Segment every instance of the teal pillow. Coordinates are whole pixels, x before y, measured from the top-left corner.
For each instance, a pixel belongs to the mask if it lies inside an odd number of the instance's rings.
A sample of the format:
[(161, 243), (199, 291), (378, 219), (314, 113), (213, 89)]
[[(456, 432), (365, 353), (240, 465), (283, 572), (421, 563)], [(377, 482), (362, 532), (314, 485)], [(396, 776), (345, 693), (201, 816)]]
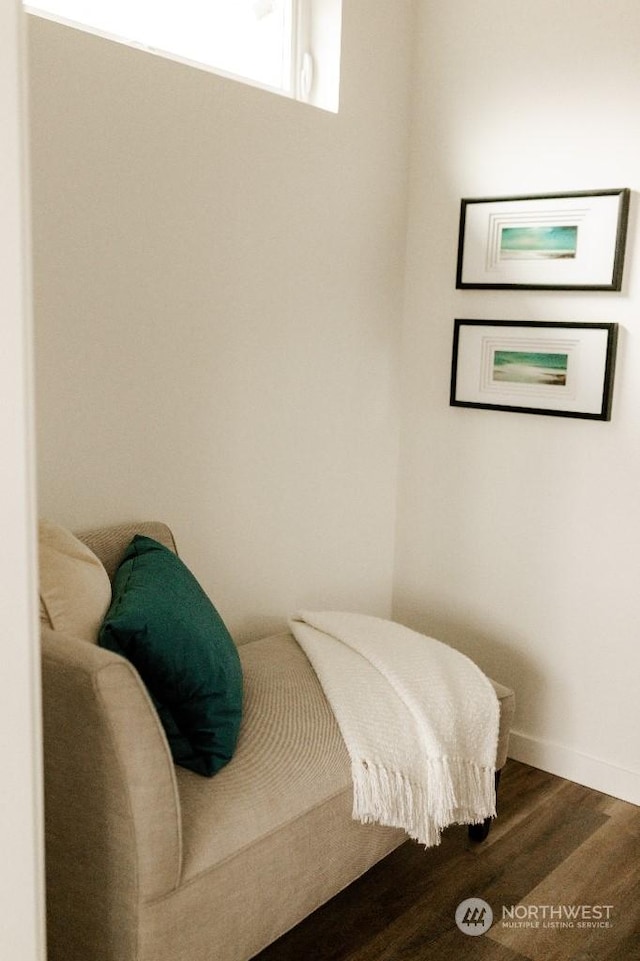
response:
[(199, 774), (211, 777), (231, 759), (237, 742), (242, 712), (242, 672), (237, 649), (219, 614), (193, 575), (175, 553), (149, 537), (136, 535), (127, 549), (113, 581), (113, 599), (99, 633), (100, 645), (125, 657), (134, 665), (151, 695), (166, 733), (174, 762)]

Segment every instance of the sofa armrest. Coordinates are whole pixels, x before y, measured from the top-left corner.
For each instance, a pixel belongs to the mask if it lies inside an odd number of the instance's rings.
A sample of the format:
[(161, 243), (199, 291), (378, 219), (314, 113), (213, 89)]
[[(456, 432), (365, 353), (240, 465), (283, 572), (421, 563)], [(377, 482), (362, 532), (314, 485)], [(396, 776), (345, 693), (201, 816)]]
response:
[(65, 944), (65, 929), (72, 929), (74, 946), (83, 945), (85, 959), (132, 957), (138, 928), (138, 905), (171, 892), (179, 883), (181, 864), (181, 819), (175, 772), (164, 733), (152, 703), (135, 669), (123, 658), (97, 646), (44, 628), (42, 634), (43, 734), (45, 778), (45, 827), (49, 937), (58, 947)]
[(500, 709), (500, 722), (496, 762), (496, 770), (501, 770), (506, 763), (509, 744), (509, 737), (512, 723), (515, 711), (515, 694), (513, 690), (489, 678), (498, 698)]

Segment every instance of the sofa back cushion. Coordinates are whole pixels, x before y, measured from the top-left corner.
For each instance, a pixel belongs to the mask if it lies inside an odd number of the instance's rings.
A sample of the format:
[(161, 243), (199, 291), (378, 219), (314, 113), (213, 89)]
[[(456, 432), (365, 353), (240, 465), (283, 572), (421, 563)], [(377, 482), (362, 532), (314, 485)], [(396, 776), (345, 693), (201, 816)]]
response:
[(103, 619), (111, 601), (111, 585), (106, 570), (96, 555), (72, 533), (58, 524), (42, 518), (39, 523), (39, 573), (40, 619), (47, 627), (95, 643)]
[(163, 522), (141, 520), (76, 531), (76, 536), (91, 549), (103, 564), (111, 581), (123, 559), (126, 550), (136, 534), (144, 535), (155, 540), (174, 552), (178, 553), (172, 531), (168, 525)]

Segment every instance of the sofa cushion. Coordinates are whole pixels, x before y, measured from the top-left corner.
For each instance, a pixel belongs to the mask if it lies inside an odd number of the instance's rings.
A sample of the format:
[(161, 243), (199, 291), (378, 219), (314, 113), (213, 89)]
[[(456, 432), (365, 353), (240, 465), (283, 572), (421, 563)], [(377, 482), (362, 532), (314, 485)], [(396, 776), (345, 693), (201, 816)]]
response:
[(305, 818), (314, 808), (323, 806), (337, 795), (344, 795), (346, 812), (350, 812), (353, 792), (349, 757), (333, 714), (312, 666), (290, 633), (283, 634), (242, 644), (239, 649), (244, 674), (245, 700), (241, 732), (234, 761), (211, 782), (191, 777), (187, 771), (176, 771), (183, 825), (183, 880), (187, 881), (245, 848), (251, 849), (265, 838), (287, 831), (289, 825)]
[(105, 569), (96, 555), (71, 532), (54, 522), (42, 518), (39, 523), (39, 575), (40, 619), (47, 627), (96, 643), (100, 626), (111, 601), (111, 585)]
[(219, 614), (193, 575), (177, 555), (152, 538), (136, 535), (126, 551), (113, 581), (113, 600), (100, 631), (99, 644), (124, 656), (135, 666), (151, 695), (166, 733), (174, 762), (199, 774), (211, 776), (227, 763), (235, 750), (242, 715), (242, 671), (237, 649)]

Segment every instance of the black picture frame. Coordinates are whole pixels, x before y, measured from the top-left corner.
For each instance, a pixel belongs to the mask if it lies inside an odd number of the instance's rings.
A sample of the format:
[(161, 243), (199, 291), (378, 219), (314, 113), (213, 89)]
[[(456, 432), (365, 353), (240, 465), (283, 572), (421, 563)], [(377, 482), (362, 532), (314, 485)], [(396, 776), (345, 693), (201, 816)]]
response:
[(611, 419), (618, 327), (615, 323), (577, 323), (458, 319), (454, 323), (450, 396), (450, 406), (607, 421)]
[(603, 190), (481, 198), (465, 198), (461, 199), (456, 282), (457, 289), (517, 289), (621, 291), (630, 201), (629, 187)]

